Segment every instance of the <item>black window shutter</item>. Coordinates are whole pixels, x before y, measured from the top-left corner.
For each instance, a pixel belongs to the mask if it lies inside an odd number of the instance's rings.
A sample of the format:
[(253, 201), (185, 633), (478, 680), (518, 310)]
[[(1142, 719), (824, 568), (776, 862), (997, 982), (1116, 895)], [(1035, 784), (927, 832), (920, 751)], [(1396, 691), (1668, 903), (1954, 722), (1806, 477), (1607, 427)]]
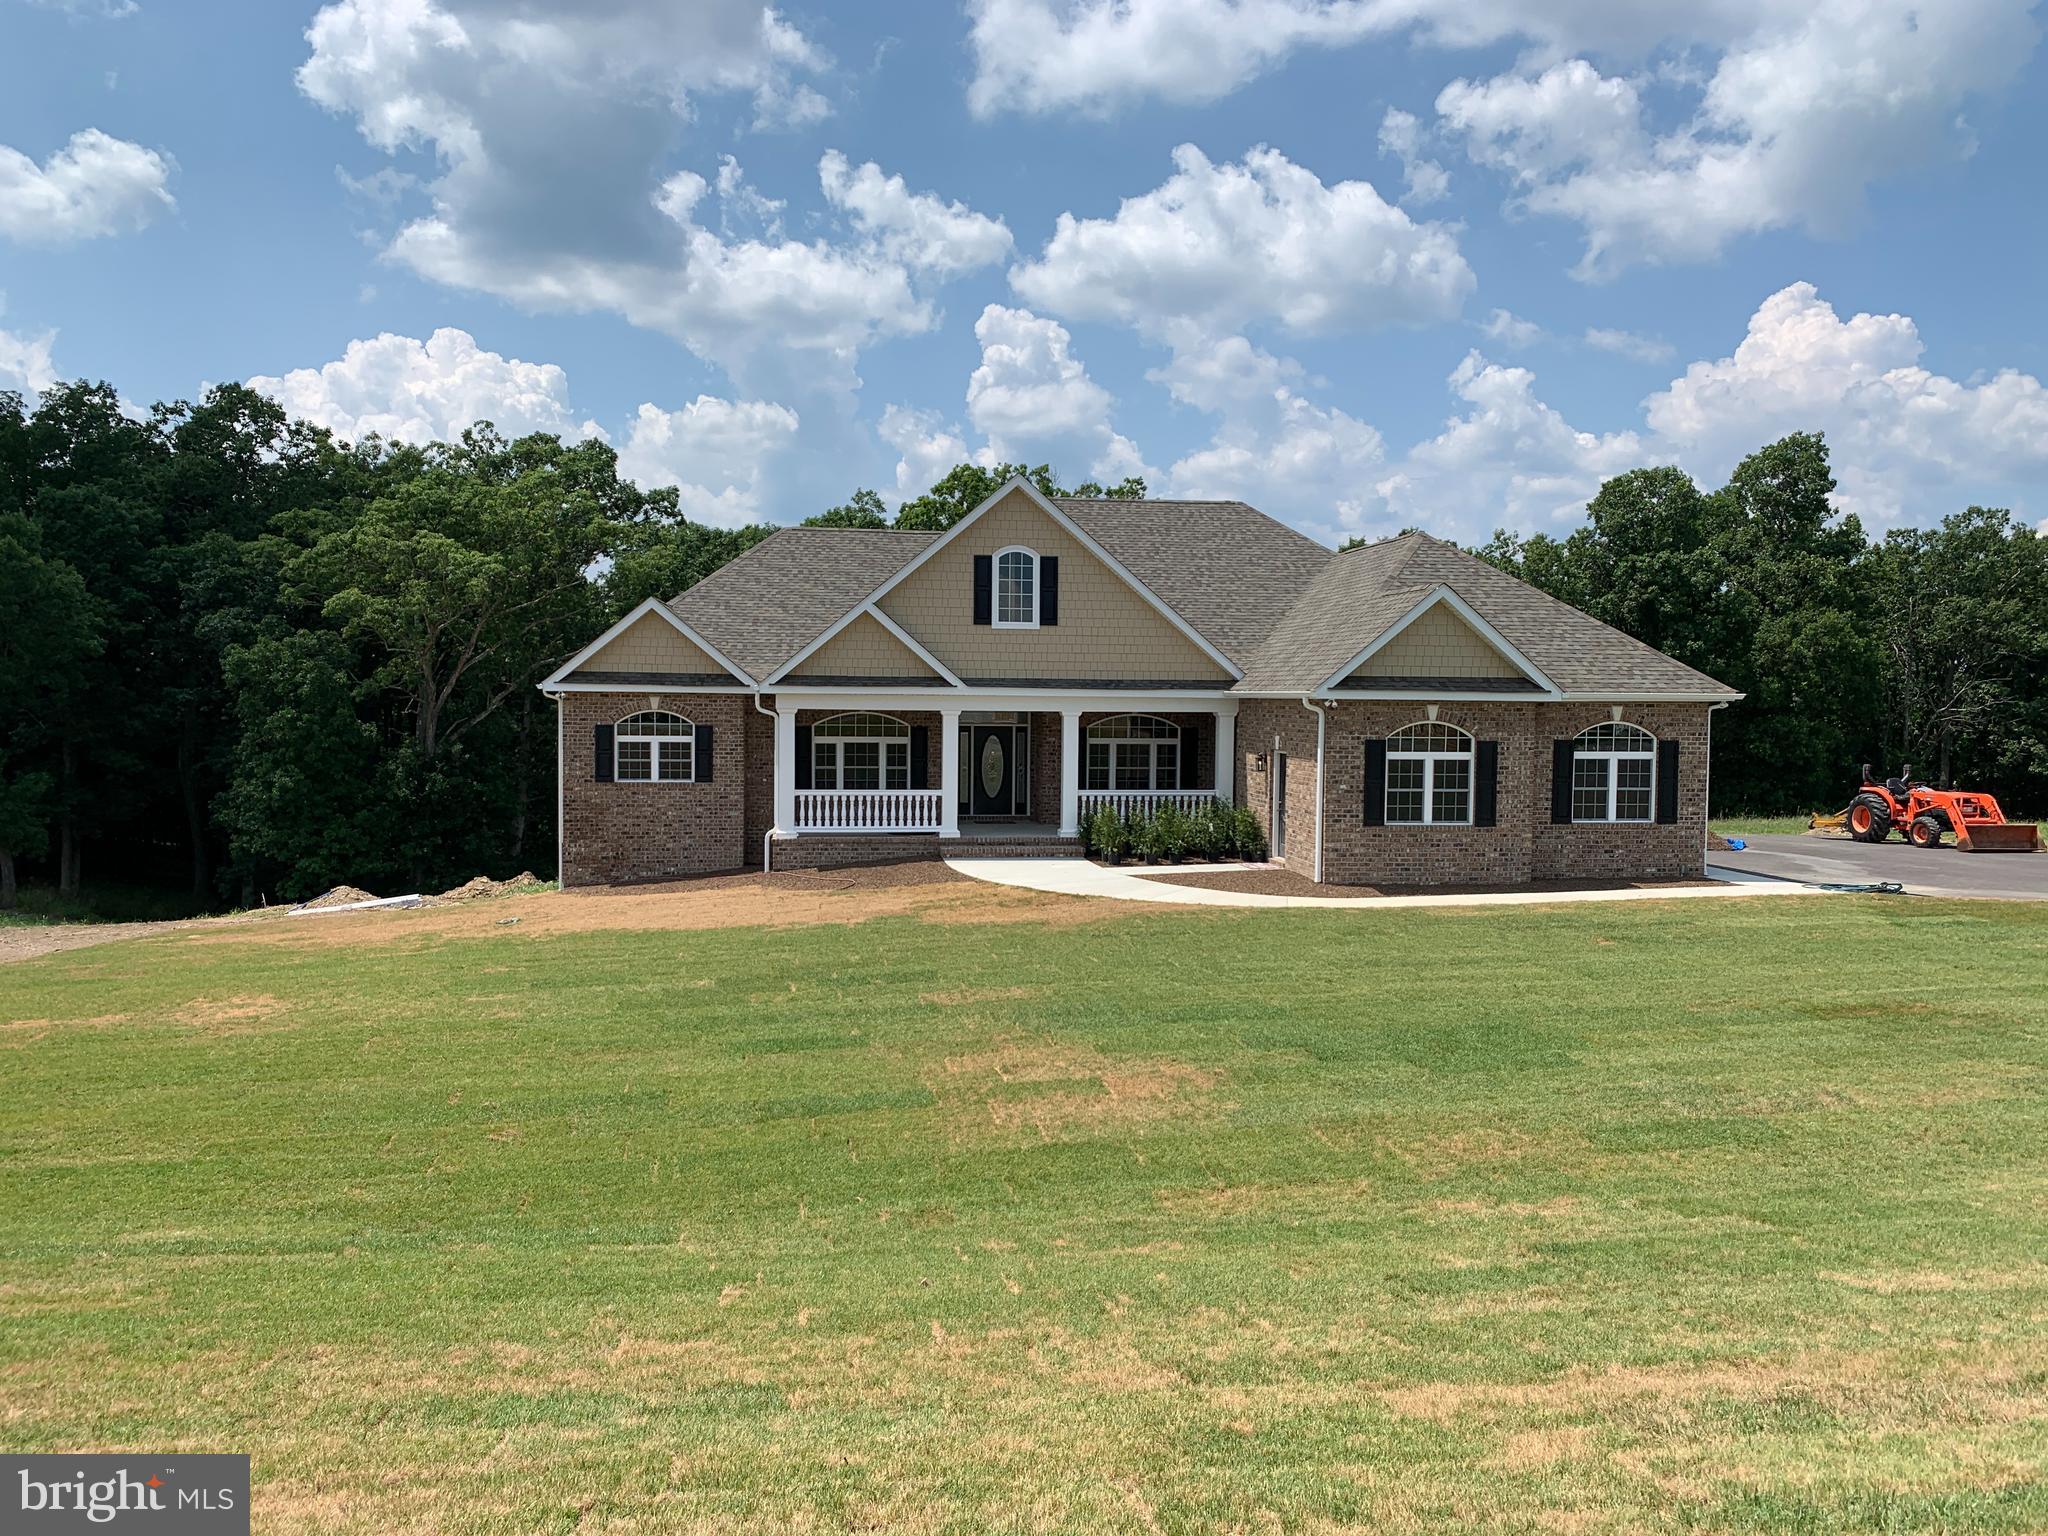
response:
[(993, 557), (989, 555), (978, 555), (974, 557), (973, 574), (973, 623), (978, 626), (988, 626), (992, 624), (993, 614)]
[(614, 726), (608, 722), (595, 725), (594, 736), (594, 781), (602, 783), (614, 781)]
[(1494, 741), (1480, 741), (1476, 749), (1476, 777), (1473, 807), (1475, 827), (1491, 827), (1497, 825), (1497, 802), (1499, 743)]
[(919, 725), (910, 727), (909, 750), (909, 788), (916, 790), (929, 789), (929, 727)]
[(803, 791), (813, 788), (812, 727), (799, 724), (795, 729), (795, 787)]
[(1658, 760), (1656, 821), (1660, 824), (1676, 824), (1679, 819), (1679, 761), (1680, 743), (1675, 740), (1660, 740), (1658, 744)]
[(1553, 824), (1570, 824), (1572, 820), (1572, 791), (1575, 742), (1571, 738), (1554, 742), (1551, 792), (1551, 819)]
[(1182, 727), (1179, 759), (1179, 788), (1192, 788), (1198, 786), (1200, 779), (1207, 775), (1203, 765), (1203, 738), (1200, 723), (1190, 723)]
[(693, 756), (693, 775), (695, 781), (701, 783), (712, 782), (714, 777), (714, 740), (713, 727), (707, 724), (695, 725), (695, 738)]
[(1384, 739), (1369, 739), (1364, 742), (1364, 783), (1362, 824), (1369, 827), (1385, 826), (1386, 760), (1386, 744)]
[(1059, 621), (1059, 558), (1055, 556), (1041, 556), (1039, 563), (1039, 621), (1042, 626), (1057, 626)]

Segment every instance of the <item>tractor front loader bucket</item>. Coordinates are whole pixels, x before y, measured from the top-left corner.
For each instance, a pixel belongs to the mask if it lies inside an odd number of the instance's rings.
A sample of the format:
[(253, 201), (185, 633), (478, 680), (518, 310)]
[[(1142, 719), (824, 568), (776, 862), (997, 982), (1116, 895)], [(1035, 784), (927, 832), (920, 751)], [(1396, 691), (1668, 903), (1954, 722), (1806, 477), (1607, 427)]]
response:
[(1975, 823), (1963, 822), (1956, 827), (1956, 849), (1968, 852), (2039, 852), (2041, 847), (2039, 828), (2033, 824), (1980, 822)]

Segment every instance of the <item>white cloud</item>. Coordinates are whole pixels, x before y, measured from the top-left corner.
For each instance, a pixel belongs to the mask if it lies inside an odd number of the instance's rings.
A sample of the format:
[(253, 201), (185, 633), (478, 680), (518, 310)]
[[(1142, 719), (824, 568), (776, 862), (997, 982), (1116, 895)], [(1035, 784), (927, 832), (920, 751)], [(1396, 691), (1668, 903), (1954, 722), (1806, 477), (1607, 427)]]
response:
[(1109, 392), (1090, 379), (1083, 364), (1071, 354), (1071, 336), (1063, 325), (1025, 310), (989, 304), (976, 323), (975, 334), (982, 347), (982, 361), (970, 377), (966, 396), (969, 420), (987, 438), (985, 457), (990, 461), (1045, 457), (1060, 471), (1072, 475), (1071, 463), (1078, 458), (1090, 475), (1101, 480), (1148, 472), (1135, 446), (1110, 425), (1115, 403)]
[(55, 151), (40, 165), (20, 151), (0, 144), (0, 236), (22, 244), (56, 246), (140, 229), (176, 204), (166, 188), (173, 164), (162, 154), (91, 128), (75, 133), (64, 147)]
[(1934, 373), (1919, 364), (1923, 346), (1914, 322), (1906, 316), (1859, 313), (1845, 322), (1809, 283), (1796, 283), (1764, 300), (1731, 356), (1693, 363), (1680, 378), (1645, 402), (1648, 423), (1694, 472), (1718, 480), (1747, 452), (1790, 431), (1821, 430), (1828, 434), (1842, 504), (1881, 524), (1924, 510), (1957, 511), (1971, 495), (1995, 487), (2010, 491), (2048, 472), (2048, 392), (2036, 377), (2008, 369), (1973, 385)]
[(682, 513), (692, 521), (730, 528), (763, 518), (764, 483), (777, 457), (791, 450), (800, 423), (797, 414), (784, 406), (762, 401), (731, 401), (703, 394), (677, 411), (663, 411), (651, 404), (642, 404), (630, 424), (620, 455), (620, 473), (643, 486), (677, 486)]
[(1120, 321), (1156, 338), (1225, 335), (1262, 321), (1304, 335), (1417, 323), (1455, 315), (1475, 281), (1451, 231), (1441, 224), (1416, 222), (1361, 180), (1327, 185), (1274, 149), (1255, 148), (1238, 164), (1213, 165), (1193, 144), (1182, 144), (1173, 153), (1176, 172), (1154, 191), (1123, 200), (1114, 219), (1082, 219), (1063, 212), (1040, 258), (1011, 269), (1012, 286), (1031, 303), (1072, 318)]
[(1531, 346), (1544, 339), (1546, 334), (1539, 324), (1517, 316), (1503, 308), (1495, 308), (1480, 328), (1486, 337), (1512, 349), (1521, 349)]
[(1647, 363), (1669, 362), (1675, 355), (1675, 349), (1668, 342), (1623, 329), (1591, 327), (1584, 332), (1584, 341), (1587, 346)]
[(367, 142), (390, 153), (430, 149), (441, 171), (426, 189), (432, 209), (399, 230), (386, 255), (437, 282), (496, 295), (533, 310), (608, 311), (676, 338), (753, 391), (851, 392), (858, 350), (879, 337), (927, 330), (935, 313), (911, 285), (917, 270), (944, 277), (991, 222), (862, 167), (845, 187), (877, 226), (849, 244), (784, 238), (778, 201), (752, 189), (729, 156), (717, 171), (717, 218), (703, 207), (712, 190), (703, 174), (671, 167), (677, 132), (723, 95), (752, 95), (756, 123), (816, 120), (818, 97), (802, 82), (831, 63), (794, 25), (749, 0), (605, 0), (593, 5), (547, 0), (336, 0), (315, 15), (298, 84), (313, 101), (354, 119)]
[(1637, 78), (1603, 74), (1583, 57), (1443, 88), (1436, 105), (1444, 126), (1462, 135), (1472, 159), (1505, 172), (1518, 187), (1517, 207), (1578, 222), (1585, 231), (1578, 276), (1605, 278), (1633, 264), (1710, 260), (1738, 236), (1793, 226), (1820, 235), (1837, 234), (1859, 215), (1867, 186), (1897, 169), (1969, 152), (1956, 116), (1970, 98), (2008, 86), (2039, 40), (2030, 0), (1820, 0), (1760, 17), (1751, 30), (1727, 42), (1689, 120), (1657, 132)]
[(247, 385), (278, 400), (293, 416), (326, 427), (344, 441), (357, 441), (373, 434), (391, 441), (421, 443), (452, 440), (478, 421), (491, 421), (508, 437), (547, 431), (570, 437), (603, 436), (595, 422), (579, 419), (569, 404), (567, 375), (557, 365), (528, 363), (479, 348), (469, 332), (442, 327), (425, 341), (390, 333), (349, 342), (341, 358), (316, 368), (298, 368), (280, 377), (256, 376)]
[(970, 459), (967, 444), (957, 428), (943, 423), (938, 413), (892, 404), (884, 410), (878, 429), (881, 439), (900, 454), (894, 473), (898, 502), (921, 495), (956, 465)]
[[(419, 443), (454, 440), (468, 427), (488, 420), (507, 438), (544, 431), (572, 440), (611, 436), (573, 407), (567, 374), (557, 365), (528, 362), (483, 349), (463, 330), (442, 327), (424, 341), (389, 333), (348, 343), (341, 358), (321, 366), (249, 379), (249, 387), (276, 398), (295, 417), (327, 427), (346, 442), (376, 434), (386, 440)], [(621, 474), (645, 486), (677, 486), (683, 513), (694, 520), (732, 527), (764, 515), (765, 486), (779, 456), (790, 449), (799, 426), (797, 413), (777, 403), (701, 396), (674, 412), (644, 402), (627, 424), (619, 457)]]
[(901, 176), (886, 176), (873, 161), (853, 169), (844, 155), (833, 149), (821, 158), (818, 174), (828, 203), (850, 215), (859, 231), (873, 239), (885, 254), (917, 269), (952, 275), (998, 262), (1010, 253), (1013, 238), (1002, 220), (981, 215), (958, 202), (945, 202), (930, 193), (911, 194)]
[(1422, 131), (1418, 119), (1412, 114), (1397, 108), (1389, 108), (1383, 118), (1378, 137), (1380, 152), (1395, 158), (1401, 165), (1406, 186), (1405, 203), (1423, 205), (1440, 200), (1449, 193), (1449, 176), (1440, 163), (1423, 155), (1421, 147)]
[(1125, 101), (1149, 96), (1184, 104), (1219, 99), (1303, 46), (1330, 46), (1354, 41), (1373, 30), (1372, 6), (1352, 0), (1086, 0), (1060, 5), (1051, 0), (971, 0), (971, 45), (977, 69), (967, 97), (972, 111), (984, 117), (1003, 110), (1104, 112)]
[(36, 397), (58, 381), (52, 354), (56, 332), (49, 330), (37, 335), (21, 334), (0, 327), (0, 388), (23, 394), (32, 406)]

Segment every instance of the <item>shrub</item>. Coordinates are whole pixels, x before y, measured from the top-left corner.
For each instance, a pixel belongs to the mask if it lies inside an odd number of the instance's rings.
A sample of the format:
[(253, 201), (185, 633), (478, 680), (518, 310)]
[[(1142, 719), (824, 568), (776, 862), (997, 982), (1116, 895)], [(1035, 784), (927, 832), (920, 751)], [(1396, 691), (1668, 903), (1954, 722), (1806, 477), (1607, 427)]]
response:
[(1238, 806), (1229, 809), (1230, 843), (1234, 858), (1250, 862), (1262, 861), (1267, 858), (1267, 847), (1264, 833), (1256, 817), (1248, 807)]
[(1084, 830), (1088, 850), (1097, 857), (1113, 863), (1127, 856), (1131, 849), (1131, 829), (1114, 805), (1104, 802), (1092, 813)]
[(1232, 809), (1218, 800), (1211, 799), (1202, 803), (1189, 819), (1188, 852), (1194, 856), (1207, 862), (1231, 858), (1234, 844)]
[(1185, 855), (1189, 846), (1189, 816), (1171, 801), (1159, 805), (1151, 818), (1158, 858), (1168, 862), (1177, 861)]

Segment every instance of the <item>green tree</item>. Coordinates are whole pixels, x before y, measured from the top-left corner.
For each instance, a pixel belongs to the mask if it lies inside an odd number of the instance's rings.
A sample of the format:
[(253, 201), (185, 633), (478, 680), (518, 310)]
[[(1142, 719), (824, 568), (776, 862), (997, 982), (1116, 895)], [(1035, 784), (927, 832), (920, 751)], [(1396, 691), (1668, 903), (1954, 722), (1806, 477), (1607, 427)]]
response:
[(878, 493), (870, 489), (862, 488), (855, 491), (847, 503), (829, 508), (824, 512), (804, 520), (803, 526), (869, 529), (879, 529), (889, 526), (886, 507)]

